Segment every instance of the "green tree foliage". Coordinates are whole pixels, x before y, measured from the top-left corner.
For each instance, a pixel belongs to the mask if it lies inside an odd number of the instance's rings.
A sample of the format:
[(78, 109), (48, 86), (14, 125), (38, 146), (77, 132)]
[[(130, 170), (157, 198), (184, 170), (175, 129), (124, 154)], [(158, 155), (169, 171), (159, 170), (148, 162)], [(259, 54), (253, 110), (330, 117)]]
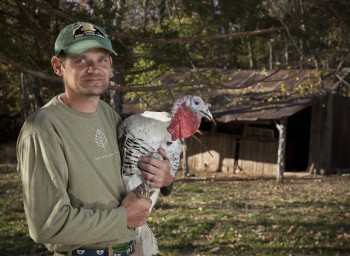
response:
[[(109, 0), (99, 1), (57, 0), (53, 1), (39, 0), (0, 0), (0, 25), (2, 33), (0, 40), (0, 80), (1, 87), (0, 102), (7, 106), (0, 109), (0, 115), (20, 116), (20, 112), (32, 112), (54, 95), (63, 90), (61, 80), (53, 74), (50, 63), (55, 38), (61, 29), (69, 23), (84, 20), (94, 22), (105, 27), (119, 56), (114, 60), (114, 72), (112, 90), (131, 98), (140, 97), (147, 108), (156, 108), (157, 101), (178, 91), (185, 93), (187, 89), (194, 89), (195, 81), (214, 80), (210, 73), (184, 76), (177, 87), (169, 86), (160, 78), (184, 68), (195, 70), (226, 69), (261, 69), (312, 68), (337, 71), (350, 64), (349, 48), (350, 40), (348, 36), (350, 29), (350, 4), (347, 0), (303, 1), (280, 0), (276, 1), (256, 0), (241, 1), (219, 0), (141, 0), (130, 1), (122, 0), (113, 1)], [(25, 109), (23, 102), (28, 102)]]

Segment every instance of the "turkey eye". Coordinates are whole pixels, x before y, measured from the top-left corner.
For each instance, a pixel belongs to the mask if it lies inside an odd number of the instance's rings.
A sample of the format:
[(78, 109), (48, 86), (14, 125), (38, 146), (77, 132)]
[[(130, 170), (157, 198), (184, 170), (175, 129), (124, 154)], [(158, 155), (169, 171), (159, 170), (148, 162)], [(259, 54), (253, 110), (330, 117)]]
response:
[(195, 101), (195, 105), (199, 105), (199, 101)]

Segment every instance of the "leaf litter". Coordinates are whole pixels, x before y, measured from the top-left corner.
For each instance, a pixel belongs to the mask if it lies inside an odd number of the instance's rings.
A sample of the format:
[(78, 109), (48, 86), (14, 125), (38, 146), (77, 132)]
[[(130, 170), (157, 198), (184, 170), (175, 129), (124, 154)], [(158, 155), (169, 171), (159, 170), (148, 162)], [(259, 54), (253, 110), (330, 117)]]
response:
[(170, 197), (161, 197), (149, 221), (149, 225), (157, 237), (163, 255), (213, 255), (214, 250), (216, 255), (350, 255), (350, 175), (319, 176), (315, 175), (305, 175), (301, 177), (286, 177), (284, 184), (276, 184), (275, 178), (231, 177), (213, 177), (177, 178), (174, 190)]

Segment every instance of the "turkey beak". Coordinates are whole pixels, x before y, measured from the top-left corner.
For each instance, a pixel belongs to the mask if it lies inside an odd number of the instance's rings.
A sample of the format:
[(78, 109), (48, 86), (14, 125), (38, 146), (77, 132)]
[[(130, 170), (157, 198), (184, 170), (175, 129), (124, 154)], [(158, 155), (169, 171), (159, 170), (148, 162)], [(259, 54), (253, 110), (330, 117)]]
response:
[[(212, 121), (215, 125), (216, 127), (217, 125), (211, 113), (207, 107), (205, 110), (201, 111), (203, 115), (203, 117), (204, 117), (210, 121)], [(209, 103), (208, 106), (209, 107), (210, 107)]]

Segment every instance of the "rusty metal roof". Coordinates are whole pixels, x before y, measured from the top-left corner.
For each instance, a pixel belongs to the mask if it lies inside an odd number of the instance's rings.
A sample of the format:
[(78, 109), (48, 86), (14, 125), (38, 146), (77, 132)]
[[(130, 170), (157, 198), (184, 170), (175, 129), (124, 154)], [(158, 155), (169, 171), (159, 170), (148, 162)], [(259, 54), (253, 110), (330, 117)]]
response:
[[(252, 121), (261, 120), (274, 120), (290, 116), (311, 105), (320, 100), (326, 94), (320, 76), (317, 71), (309, 70), (282, 70), (274, 72), (247, 70), (243, 72), (239, 71), (229, 72), (228, 78), (224, 82), (225, 88), (220, 89), (213, 93), (209, 97), (209, 101), (212, 105), (211, 109), (215, 117), (218, 122), (228, 122), (238, 120)], [(226, 89), (228, 88), (241, 88), (239, 89)]]
[[(159, 83), (176, 86), (184, 81), (189, 77), (192, 85), (190, 89), (185, 92), (180, 90), (173, 94), (174, 97), (189, 93), (199, 95), (212, 105), (211, 110), (216, 121), (221, 122), (229, 122), (239, 120), (251, 121), (260, 120), (274, 120), (290, 116), (322, 99), (327, 93), (326, 87), (329, 87), (329, 83), (325, 84), (321, 78), (321, 74), (315, 70), (281, 70), (277, 71), (255, 70), (209, 70), (211, 79), (206, 80), (202, 78), (208, 76), (208, 70), (198, 70), (194, 71), (181, 69), (181, 70), (160, 78)], [(163, 100), (157, 104), (158, 110), (170, 111), (173, 100)], [(125, 102), (124, 109), (137, 111), (134, 106), (135, 102), (131, 103)], [(198, 79), (198, 84), (193, 83), (194, 77)]]
[(238, 108), (233, 108), (229, 110), (220, 111), (220, 110), (213, 112), (216, 121), (225, 123), (233, 121), (245, 121), (268, 120), (276, 120), (280, 119), (284, 117), (288, 117), (310, 106), (321, 99), (318, 98), (312, 98), (310, 97), (296, 100), (292, 102), (280, 102), (272, 104), (265, 104), (261, 106), (249, 106)]

